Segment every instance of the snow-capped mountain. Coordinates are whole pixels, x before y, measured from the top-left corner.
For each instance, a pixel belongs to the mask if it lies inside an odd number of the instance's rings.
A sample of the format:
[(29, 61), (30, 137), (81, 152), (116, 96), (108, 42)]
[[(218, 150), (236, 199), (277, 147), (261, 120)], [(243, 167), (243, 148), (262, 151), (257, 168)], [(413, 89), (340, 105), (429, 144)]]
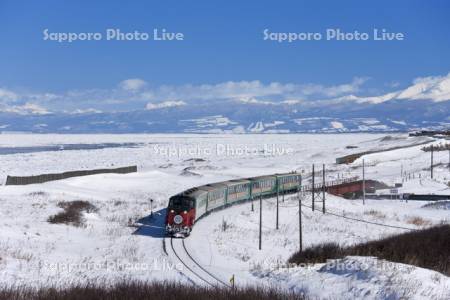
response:
[(218, 103), (191, 105), (179, 105), (164, 107), (157, 109), (112, 113), (84, 112), (73, 114), (66, 113), (36, 114), (19, 114), (12, 112), (0, 112), (0, 131), (9, 131), (54, 132), (63, 133), (94, 133), (105, 132), (109, 133), (170, 132), (191, 132), (214, 133), (226, 132), (243, 133), (277, 133), (300, 132), (356, 132), (405, 131), (424, 128), (448, 128), (450, 124), (450, 101), (435, 102), (427, 100), (392, 100), (379, 103), (354, 103), (346, 102), (334, 105), (322, 106), (306, 106), (301, 104), (289, 105), (273, 105), (241, 103), (234, 101)]
[[(417, 78), (406, 88), (370, 96), (360, 96), (354, 95), (366, 79), (355, 79), (349, 84), (327, 87), (316, 85), (303, 85), (272, 83), (265, 85), (258, 81), (246, 82), (230, 82), (212, 85), (169, 87), (153, 90), (135, 90), (146, 87), (141, 83), (130, 92), (126, 89), (100, 93), (126, 100), (113, 102), (118, 107), (127, 101), (136, 105), (132, 109), (110, 110), (99, 107), (78, 107), (71, 110), (54, 109), (43, 104), (52, 103), (52, 99), (58, 99), (57, 103), (81, 103), (76, 99), (70, 98), (73, 93), (64, 96), (46, 95), (27, 97), (31, 99), (46, 99), (43, 101), (18, 103), (20, 96), (0, 88), (0, 99), (9, 99), (10, 106), (0, 101), (0, 131), (13, 131), (73, 133), (152, 133), (183, 132), (216, 133), (226, 132), (241, 133), (338, 132), (358, 132), (405, 131), (420, 129), (448, 129), (450, 125), (450, 74), (442, 76)], [(85, 101), (90, 104), (103, 101)], [(109, 96), (104, 103), (110, 103)], [(79, 97), (87, 97), (81, 93)]]

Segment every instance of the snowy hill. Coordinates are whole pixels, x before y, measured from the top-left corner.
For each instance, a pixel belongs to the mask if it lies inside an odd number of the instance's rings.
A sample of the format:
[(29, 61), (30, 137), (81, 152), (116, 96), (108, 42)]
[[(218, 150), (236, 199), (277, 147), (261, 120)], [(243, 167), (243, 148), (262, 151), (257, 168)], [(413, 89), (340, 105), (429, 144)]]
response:
[(152, 106), (151, 109), (125, 112), (84, 112), (75, 114), (61, 113), (37, 114), (19, 114), (12, 112), (0, 112), (0, 131), (16, 131), (66, 133), (172, 133), (183, 132), (216, 133), (228, 132), (239, 133), (292, 133), (299, 132), (303, 133), (362, 132), (381, 132), (406, 131), (420, 129), (441, 129), (450, 126), (449, 112), (450, 108), (450, 101), (435, 102), (428, 100), (394, 100), (378, 103), (361, 103), (345, 102), (332, 105), (292, 104), (271, 105), (256, 103), (244, 103), (231, 100), (225, 102), (215, 103), (203, 103), (187, 105), (180, 105)]
[[(31, 147), (60, 144), (135, 143), (138, 147), (117, 147), (93, 149), (29, 152), (0, 155), (2, 182), (7, 175), (36, 174), (110, 166), (137, 164), (139, 171), (131, 174), (102, 174), (24, 186), (0, 186), (0, 224), (1, 228), (0, 257), (0, 285), (61, 286), (72, 283), (94, 283), (117, 282), (125, 279), (148, 280), (175, 280), (188, 284), (196, 278), (187, 277), (188, 271), (172, 256), (165, 253), (162, 242), (162, 223), (168, 198), (172, 195), (194, 186), (218, 181), (295, 170), (310, 170), (312, 162), (327, 164), (329, 180), (344, 175), (349, 177), (361, 175), (361, 160), (348, 165), (333, 165), (335, 157), (351, 153), (348, 145), (358, 146), (358, 151), (367, 151), (377, 147), (390, 148), (401, 145), (412, 145), (429, 138), (398, 135), (385, 136), (376, 134), (303, 135), (206, 135), (191, 134), (175, 135), (23, 135), (0, 135), (0, 144), (4, 147)], [(259, 203), (252, 212), (248, 202), (216, 212), (197, 222), (191, 236), (185, 240), (187, 248), (203, 267), (226, 283), (234, 273), (237, 285), (256, 284), (276, 285), (283, 289), (304, 292), (314, 298), (391, 299), (448, 299), (450, 279), (443, 274), (409, 265), (383, 262), (371, 257), (346, 257), (341, 262), (356, 267), (346, 272), (338, 271), (334, 265), (317, 264), (307, 267), (284, 268), (283, 264), (298, 250), (298, 199), (293, 194), (280, 201), (280, 229), (275, 229), (276, 198), (263, 199), (262, 250), (258, 250)], [(435, 152), (435, 179), (429, 179), (429, 153), (421, 151), (422, 145), (409, 148), (366, 155), (366, 178), (376, 178), (391, 185), (400, 180), (400, 170), (422, 176), (405, 182), (402, 192), (421, 192), (448, 193), (448, 153)], [(423, 201), (367, 200), (364, 206), (361, 200), (352, 201), (327, 194), (327, 211), (358, 219), (417, 229), (434, 224), (449, 223), (448, 210), (429, 206)], [(304, 224), (304, 248), (333, 240), (342, 245), (352, 245), (404, 232), (401, 228), (389, 227), (357, 222), (305, 208), (302, 213)], [(86, 200), (98, 209), (83, 214), (82, 226), (48, 223), (49, 217), (62, 212), (60, 201)], [(154, 199), (155, 221), (146, 222), (139, 230), (129, 225), (150, 215), (150, 199)], [(217, 145), (225, 145), (231, 149), (257, 149), (246, 156), (235, 152), (217, 152)], [(265, 148), (270, 145), (291, 150), (281, 153), (267, 153)], [(214, 118), (216, 124), (228, 123), (228, 120)], [(311, 205), (311, 199), (305, 196), (304, 205)], [(416, 218), (423, 219), (423, 224), (413, 223)], [(198, 175), (190, 176), (185, 169)]]

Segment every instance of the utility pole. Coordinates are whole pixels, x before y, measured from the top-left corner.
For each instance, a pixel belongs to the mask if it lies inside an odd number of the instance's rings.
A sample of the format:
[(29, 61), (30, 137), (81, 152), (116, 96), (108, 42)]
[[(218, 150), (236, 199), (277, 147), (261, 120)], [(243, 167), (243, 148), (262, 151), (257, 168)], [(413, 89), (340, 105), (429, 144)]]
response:
[(325, 192), (326, 187), (325, 186), (325, 164), (323, 164), (322, 177), (323, 177), (322, 180), (323, 180), (322, 185), (322, 190), (323, 204), (322, 211), (324, 215), (325, 213), (325, 203), (326, 199)]
[(276, 228), (278, 231), (279, 227), (279, 182), (277, 182), (277, 189), (276, 206)]
[(366, 194), (365, 189), (366, 191), (365, 186), (365, 161), (363, 158), (362, 164), (363, 180), (363, 206), (365, 203), (365, 195), (366, 197), (365, 192)]
[(314, 211), (315, 207), (315, 167), (313, 163), (312, 168), (312, 211)]
[(150, 217), (153, 217), (153, 201), (155, 200), (151, 199), (150, 198), (151, 209), (151, 213)]
[[(302, 250), (302, 206), (300, 193), (298, 193), (299, 209), (299, 247), (300, 253)], [(301, 181), (302, 183), (301, 177), (300, 175), (299, 178), (299, 185), (301, 188)]]
[(434, 149), (432, 144), (431, 147), (431, 165), (430, 169), (431, 173), (431, 179), (433, 179), (433, 155)]
[(251, 194), (251, 211), (254, 212), (254, 200), (253, 193), (254, 195), (253, 191), (256, 187), (255, 185), (254, 187), (252, 182), (251, 187), (251, 192), (250, 190)]
[(259, 250), (263, 249), (262, 248), (262, 191), (261, 182), (259, 182), (260, 184), (260, 206), (259, 223)]

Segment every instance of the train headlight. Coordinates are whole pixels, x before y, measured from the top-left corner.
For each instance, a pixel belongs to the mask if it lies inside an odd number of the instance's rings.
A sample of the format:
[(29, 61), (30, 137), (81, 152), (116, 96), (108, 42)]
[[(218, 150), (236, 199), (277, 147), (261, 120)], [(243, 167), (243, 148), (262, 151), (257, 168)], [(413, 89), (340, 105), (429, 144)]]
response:
[(183, 222), (183, 217), (180, 215), (176, 215), (173, 220), (174, 220), (174, 223), (179, 225), (180, 224)]
[(175, 211), (174, 210), (170, 210), (170, 213), (174, 213)]
[(184, 211), (184, 214), (187, 214), (187, 211)]

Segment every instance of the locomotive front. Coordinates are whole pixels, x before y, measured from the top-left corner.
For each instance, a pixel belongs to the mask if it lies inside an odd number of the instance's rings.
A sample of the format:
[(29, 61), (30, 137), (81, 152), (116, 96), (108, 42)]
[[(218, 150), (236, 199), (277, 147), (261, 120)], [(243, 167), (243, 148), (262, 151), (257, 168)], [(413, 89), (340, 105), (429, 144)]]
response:
[(195, 218), (195, 199), (184, 195), (177, 195), (170, 198), (169, 203), (167, 210), (166, 221), (166, 233), (171, 236), (187, 236), (190, 234)]

